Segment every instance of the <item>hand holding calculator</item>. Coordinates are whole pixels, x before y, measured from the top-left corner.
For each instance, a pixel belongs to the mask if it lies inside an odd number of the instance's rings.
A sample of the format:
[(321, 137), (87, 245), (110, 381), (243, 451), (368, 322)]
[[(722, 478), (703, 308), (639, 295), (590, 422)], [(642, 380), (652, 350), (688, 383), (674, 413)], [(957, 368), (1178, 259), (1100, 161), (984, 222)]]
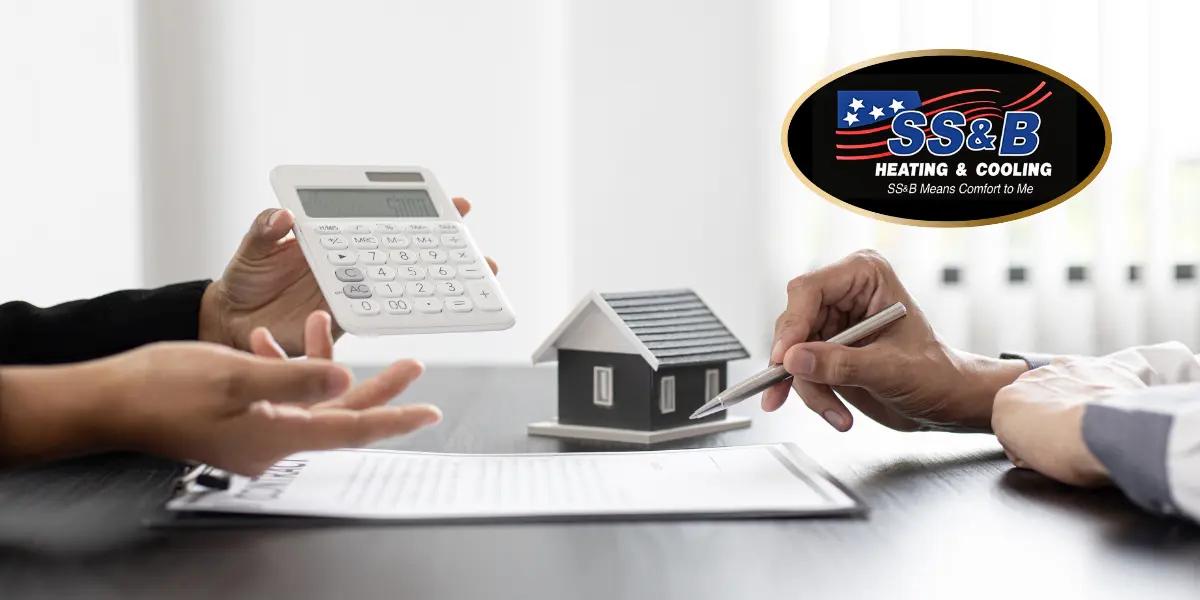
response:
[(340, 327), (359, 336), (493, 330), (507, 329), (515, 323), (515, 316), (487, 263), (456, 210), (427, 169), (412, 167), (278, 166), (271, 173), (272, 185), (282, 206), (296, 214), (294, 232), (319, 286)]

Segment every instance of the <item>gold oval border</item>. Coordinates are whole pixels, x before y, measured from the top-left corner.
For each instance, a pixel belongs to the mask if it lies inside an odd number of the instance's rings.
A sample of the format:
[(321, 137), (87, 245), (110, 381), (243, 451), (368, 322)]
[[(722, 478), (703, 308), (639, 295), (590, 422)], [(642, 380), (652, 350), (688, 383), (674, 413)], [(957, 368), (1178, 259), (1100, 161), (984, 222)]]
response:
[[(1108, 158), (1112, 143), (1111, 126), (1107, 115), (1095, 97), (1075, 81), (1054, 70), (1034, 62), (1014, 56), (988, 51), (957, 49), (929, 49), (888, 54), (856, 63), (832, 73), (804, 92), (792, 105), (783, 123), (781, 139), (783, 152), (788, 165), (798, 178), (812, 190), (833, 204), (865, 216), (886, 222), (914, 226), (945, 228), (982, 226), (1012, 221), (1042, 212), (1061, 204), (1082, 190), (1100, 173)], [(998, 217), (961, 221), (931, 221), (896, 217), (873, 212), (848, 203), (828, 193), (807, 178), (799, 169), (792, 158), (788, 142), (788, 130), (797, 110), (808, 98), (826, 85), (844, 75), (865, 67), (897, 60), (925, 56), (967, 56), (991, 59), (1020, 65), (1041, 72), (1066, 84), (1085, 98), (1099, 115), (1105, 129), (1105, 147), (1097, 164), (1090, 174), (1074, 187), (1055, 199), (1027, 210)]]

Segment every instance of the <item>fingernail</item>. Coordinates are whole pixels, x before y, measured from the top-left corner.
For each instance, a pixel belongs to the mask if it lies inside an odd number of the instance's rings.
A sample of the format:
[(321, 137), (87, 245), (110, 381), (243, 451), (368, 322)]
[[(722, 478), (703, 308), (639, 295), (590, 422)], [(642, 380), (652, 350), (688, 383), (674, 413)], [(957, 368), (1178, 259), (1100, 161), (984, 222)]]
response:
[(798, 350), (797, 353), (796, 364), (797, 374), (805, 375), (813, 373), (815, 369), (815, 356), (811, 351), (805, 350)]
[(426, 415), (422, 420), (423, 425), (430, 425), (438, 423), (442, 420), (442, 412), (435, 406), (428, 406)]
[(778, 339), (774, 344), (772, 348), (771, 355), (772, 360), (781, 353), (783, 343), (782, 339)]
[(280, 217), (283, 211), (281, 210), (275, 210), (268, 219), (265, 227), (269, 229), (273, 227)]
[(822, 413), (823, 418), (832, 426), (839, 431), (844, 431), (846, 424), (845, 418), (839, 413), (833, 410), (827, 410)]

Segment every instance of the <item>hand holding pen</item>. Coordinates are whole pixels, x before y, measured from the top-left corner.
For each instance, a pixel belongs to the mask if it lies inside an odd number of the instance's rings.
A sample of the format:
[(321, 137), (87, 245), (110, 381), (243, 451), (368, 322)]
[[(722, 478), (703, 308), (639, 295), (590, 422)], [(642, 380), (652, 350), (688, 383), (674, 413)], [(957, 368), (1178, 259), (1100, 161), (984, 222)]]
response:
[[(852, 415), (842, 400), (848, 401), (869, 417), (893, 429), (909, 431), (923, 429), (990, 430), (992, 402), (996, 392), (1026, 369), (1024, 362), (980, 356), (951, 348), (941, 341), (888, 262), (875, 252), (865, 251), (796, 278), (787, 284), (788, 306), (777, 321), (770, 363), (781, 365), (794, 379), (775, 384), (763, 393), (762, 409), (773, 412), (785, 403), (791, 388), (795, 390), (807, 406), (841, 432), (851, 428)], [(907, 316), (854, 346), (820, 341), (825, 340), (898, 301), (907, 308)]]

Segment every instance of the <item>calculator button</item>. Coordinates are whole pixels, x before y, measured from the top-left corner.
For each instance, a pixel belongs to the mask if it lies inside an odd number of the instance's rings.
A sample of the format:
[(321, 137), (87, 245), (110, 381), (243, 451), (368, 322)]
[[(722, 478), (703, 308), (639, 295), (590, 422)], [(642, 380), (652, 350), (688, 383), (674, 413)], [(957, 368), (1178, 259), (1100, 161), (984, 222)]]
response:
[(343, 267), (335, 270), (335, 274), (338, 280), (345, 282), (359, 282), (364, 280), (364, 274), (361, 269), (354, 267)]
[(479, 308), (485, 311), (497, 311), (502, 310), (502, 306), (499, 297), (493, 288), (487, 282), (471, 281), (466, 284), (469, 292), (468, 296), (472, 299)]
[(390, 299), (383, 302), (384, 309), (390, 314), (410, 314), (412, 309), (408, 301), (403, 299)]
[(420, 298), (415, 301), (419, 311), (425, 313), (440, 313), (443, 309), (443, 303), (440, 299), (434, 298)]
[(392, 251), (390, 254), (391, 260), (396, 263), (403, 264), (415, 264), (418, 259), (418, 253), (414, 250), (401, 250), (397, 251)]
[(428, 234), (418, 234), (411, 237), (418, 248), (435, 248), (438, 244), (438, 240), (434, 235)]
[(397, 272), (395, 268), (381, 265), (382, 266), (373, 266), (366, 269), (367, 273), (371, 279), (385, 281), (390, 281), (396, 279)]
[(376, 315), (380, 313), (380, 308), (379, 304), (371, 300), (363, 299), (358, 300), (354, 300), (350, 303), (354, 312), (360, 315)]
[(445, 296), (461, 296), (464, 292), (463, 285), (457, 281), (442, 281), (437, 283), (436, 288), (439, 294)]
[(468, 249), (457, 249), (449, 252), (450, 255), (453, 261), (461, 264), (474, 262), (475, 258), (472, 252)]
[(451, 234), (449, 235), (443, 235), (440, 237), (442, 245), (449, 248), (464, 248), (466, 244), (463, 236), (456, 234)]
[(411, 281), (406, 284), (406, 295), (413, 297), (425, 297), (432, 296), (434, 292), (434, 286), (432, 283), (423, 281)]
[(364, 224), (353, 225), (347, 226), (346, 231), (353, 234), (367, 234), (371, 233), (371, 228)]
[(451, 311), (458, 312), (469, 312), (473, 310), (473, 304), (467, 298), (461, 297), (453, 297), (445, 299), (445, 304)]
[(465, 265), (458, 268), (458, 276), (467, 279), (482, 279), (484, 276), (483, 268), (478, 265)]
[(385, 246), (390, 249), (403, 248), (407, 248), (411, 243), (408, 237), (398, 234), (388, 234), (382, 236), (382, 240)]
[(379, 239), (374, 235), (351, 235), (351, 241), (355, 248), (366, 249), (378, 248), (379, 244)]
[(333, 224), (320, 224), (312, 226), (312, 230), (319, 235), (328, 235), (340, 233), (341, 229), (339, 225)]
[(320, 237), (321, 244), (325, 248), (331, 250), (339, 250), (348, 248), (348, 243), (345, 237), (338, 235), (324, 235)]
[(433, 229), (430, 225), (426, 224), (409, 224), (405, 226), (404, 230), (410, 233), (429, 233), (433, 231)]
[(342, 266), (355, 264), (356, 260), (356, 256), (353, 252), (339, 251), (332, 251), (327, 253), (328, 260), (331, 264)]
[(370, 288), (366, 283), (348, 283), (344, 285), (343, 290), (346, 296), (353, 299), (369, 298), (372, 296)]
[(374, 285), (375, 294), (381, 297), (388, 298), (403, 296), (404, 284), (400, 283), (389, 283), (379, 283)]
[(431, 278), (436, 279), (452, 279), (455, 275), (456, 271), (454, 267), (446, 265), (440, 265), (438, 266), (432, 266), (428, 268), (428, 273)]
[(387, 252), (375, 250), (368, 250), (364, 251), (360, 251), (358, 255), (359, 261), (369, 265), (381, 265), (386, 263), (388, 256)]
[(399, 269), (399, 274), (400, 278), (408, 280), (421, 280), (426, 278), (426, 271), (424, 267), (412, 266), (407, 266)]
[(440, 233), (446, 234), (449, 233), (457, 233), (460, 231), (459, 226), (455, 223), (438, 223), (436, 226), (436, 230)]
[(401, 225), (394, 223), (377, 223), (373, 226), (373, 230), (377, 233), (386, 234), (393, 234), (401, 232)]
[(447, 258), (447, 253), (442, 250), (432, 250), (421, 250), (420, 253), (422, 261), (426, 263), (440, 264), (446, 262)]

